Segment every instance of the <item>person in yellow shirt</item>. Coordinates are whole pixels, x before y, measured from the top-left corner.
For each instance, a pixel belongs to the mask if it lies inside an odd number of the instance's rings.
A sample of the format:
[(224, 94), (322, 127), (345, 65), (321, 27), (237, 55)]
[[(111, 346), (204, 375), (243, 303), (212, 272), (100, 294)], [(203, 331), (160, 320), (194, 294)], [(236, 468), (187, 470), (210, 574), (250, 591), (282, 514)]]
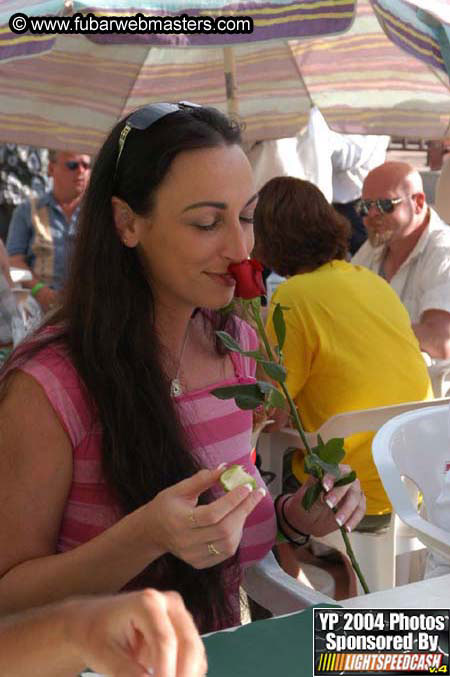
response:
[[(410, 324), (409, 315), (396, 294), (387, 282), (366, 268), (353, 265), (346, 261), (350, 231), (349, 222), (334, 210), (317, 187), (306, 181), (290, 177), (279, 177), (271, 180), (261, 190), (255, 214), (255, 255), (268, 267), (288, 279), (280, 285), (272, 296), (267, 323), (269, 337), (276, 341), (271, 319), (276, 302), (289, 309), (284, 312), (286, 324), (286, 339), (283, 352), (287, 373), (287, 386), (298, 408), (304, 426), (307, 431), (315, 430), (336, 413), (433, 398), (425, 363)], [(374, 530), (388, 524), (391, 507), (372, 459), (371, 451), (372, 433), (361, 433), (345, 439), (345, 460), (356, 472), (367, 499), (366, 516), (358, 526), (357, 530)], [(293, 457), (293, 473), (301, 483), (305, 478), (302, 453), (298, 450)]]

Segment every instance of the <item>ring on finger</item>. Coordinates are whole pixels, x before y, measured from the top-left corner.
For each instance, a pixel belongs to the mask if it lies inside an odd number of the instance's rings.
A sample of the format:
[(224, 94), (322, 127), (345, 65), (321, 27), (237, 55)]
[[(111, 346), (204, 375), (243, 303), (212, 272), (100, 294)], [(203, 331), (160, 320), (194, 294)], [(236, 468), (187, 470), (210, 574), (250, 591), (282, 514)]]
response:
[(209, 543), (207, 544), (208, 554), (212, 556), (218, 555), (221, 555), (221, 552), (215, 547), (213, 543)]

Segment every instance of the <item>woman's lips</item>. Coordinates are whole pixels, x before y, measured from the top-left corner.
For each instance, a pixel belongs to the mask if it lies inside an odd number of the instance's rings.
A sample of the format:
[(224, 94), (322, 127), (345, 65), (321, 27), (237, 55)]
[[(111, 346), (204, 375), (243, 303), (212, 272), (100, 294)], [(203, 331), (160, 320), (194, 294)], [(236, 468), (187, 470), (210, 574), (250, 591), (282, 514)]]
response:
[(227, 273), (219, 274), (221, 273), (213, 273), (207, 272), (206, 274), (218, 283), (224, 286), (230, 287), (235, 286), (236, 282), (233, 276)]

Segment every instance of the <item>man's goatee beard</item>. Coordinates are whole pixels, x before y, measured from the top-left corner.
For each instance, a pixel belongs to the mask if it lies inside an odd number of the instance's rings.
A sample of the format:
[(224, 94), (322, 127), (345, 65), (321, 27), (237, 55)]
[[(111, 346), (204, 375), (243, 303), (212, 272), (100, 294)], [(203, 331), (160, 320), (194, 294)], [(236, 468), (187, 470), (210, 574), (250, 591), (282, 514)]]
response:
[(372, 247), (376, 248), (387, 244), (390, 240), (393, 234), (393, 230), (389, 230), (377, 231), (368, 229), (367, 231), (368, 235), (368, 239)]

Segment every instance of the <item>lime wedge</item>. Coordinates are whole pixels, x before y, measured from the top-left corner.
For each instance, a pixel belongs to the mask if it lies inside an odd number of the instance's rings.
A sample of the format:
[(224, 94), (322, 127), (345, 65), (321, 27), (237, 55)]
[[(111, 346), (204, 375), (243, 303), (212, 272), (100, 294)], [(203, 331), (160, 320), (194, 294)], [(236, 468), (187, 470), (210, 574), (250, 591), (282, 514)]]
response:
[(254, 490), (258, 487), (256, 480), (244, 470), (242, 465), (235, 464), (228, 467), (220, 476), (220, 481), (225, 491), (230, 491), (239, 486), (246, 484), (250, 484)]

